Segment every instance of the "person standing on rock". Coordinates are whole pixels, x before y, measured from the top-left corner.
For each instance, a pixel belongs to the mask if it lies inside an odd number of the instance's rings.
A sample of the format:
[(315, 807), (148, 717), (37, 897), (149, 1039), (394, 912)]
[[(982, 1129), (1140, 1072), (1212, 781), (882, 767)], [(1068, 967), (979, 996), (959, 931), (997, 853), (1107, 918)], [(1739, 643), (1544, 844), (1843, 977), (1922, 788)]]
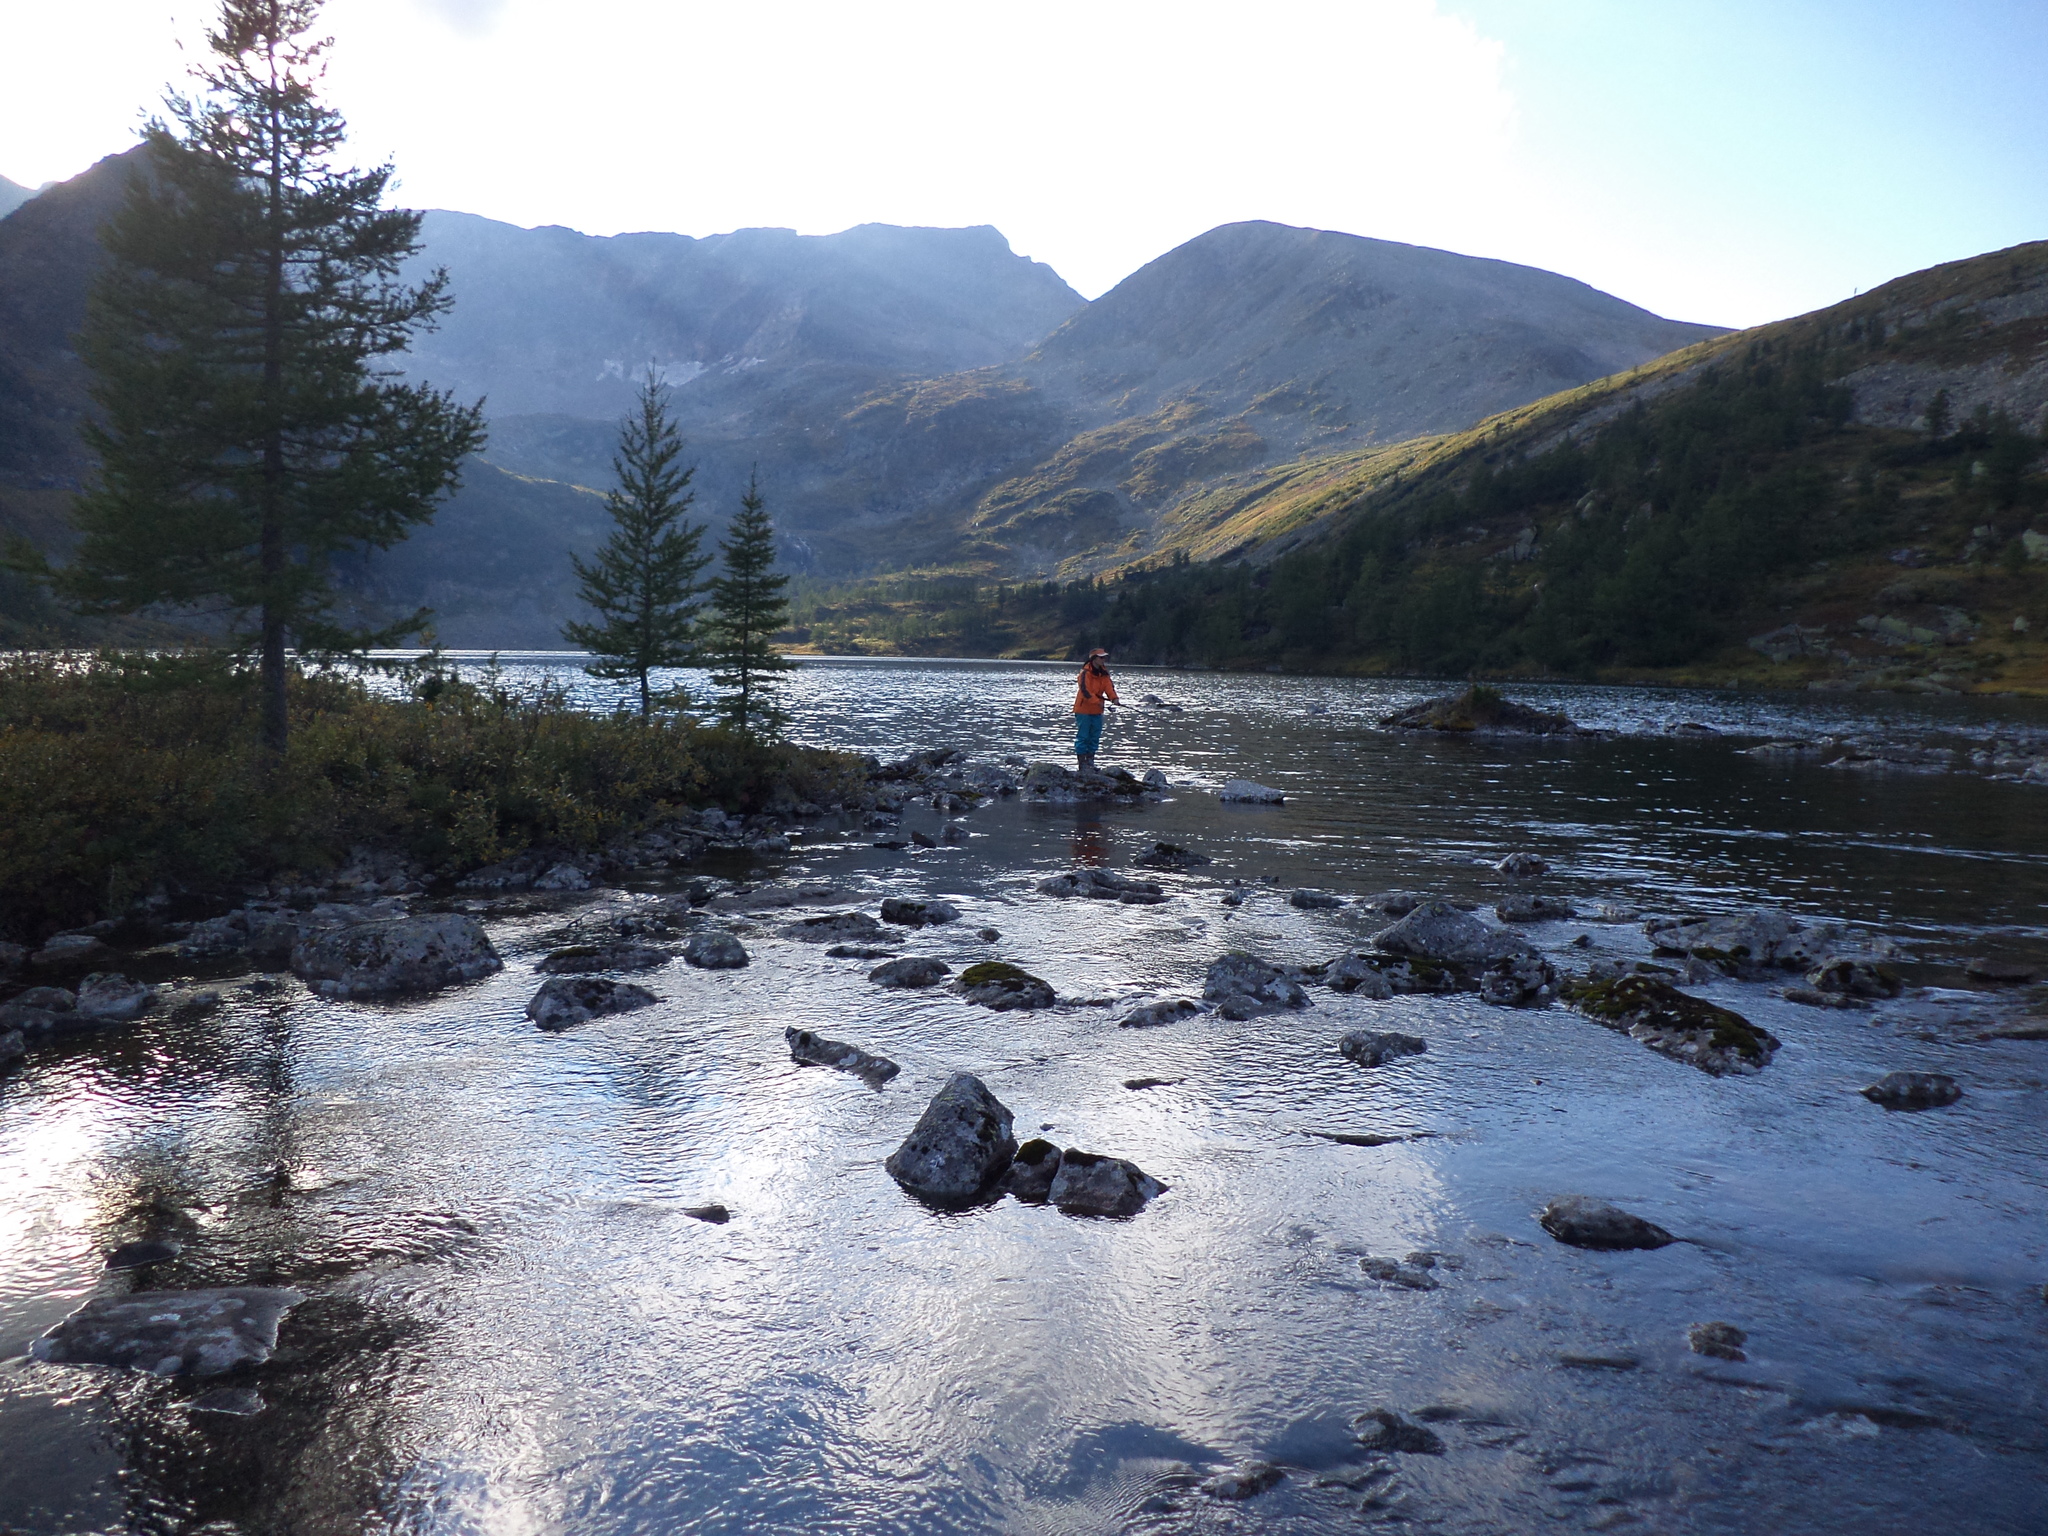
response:
[(1093, 771), (1105, 721), (1105, 703), (1121, 704), (1108, 668), (1109, 652), (1101, 647), (1090, 652), (1077, 678), (1077, 691), (1073, 709), (1076, 723), (1075, 748), (1079, 770), (1083, 772)]

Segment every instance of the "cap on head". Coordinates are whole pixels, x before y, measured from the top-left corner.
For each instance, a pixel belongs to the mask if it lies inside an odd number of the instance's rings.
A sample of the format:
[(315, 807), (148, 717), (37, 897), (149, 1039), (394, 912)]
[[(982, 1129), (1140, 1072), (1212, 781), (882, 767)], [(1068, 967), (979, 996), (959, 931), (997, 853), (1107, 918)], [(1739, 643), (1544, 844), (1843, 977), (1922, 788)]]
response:
[(1111, 653), (1107, 650), (1099, 647), (1090, 651), (1087, 659), (1092, 660), (1099, 658), (1107, 659)]

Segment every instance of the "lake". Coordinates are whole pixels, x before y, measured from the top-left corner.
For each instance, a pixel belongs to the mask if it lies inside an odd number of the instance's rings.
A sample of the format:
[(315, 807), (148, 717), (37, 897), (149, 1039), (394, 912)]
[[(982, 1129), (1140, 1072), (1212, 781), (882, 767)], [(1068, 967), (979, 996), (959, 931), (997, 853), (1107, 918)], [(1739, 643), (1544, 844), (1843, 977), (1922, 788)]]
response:
[[(714, 904), (752, 955), (745, 970), (646, 972), (659, 1006), (544, 1035), (523, 1016), (539, 958), (583, 923), (656, 900), (668, 886), (489, 903), (503, 973), (431, 998), (330, 1003), (289, 977), (223, 979), (223, 1009), (33, 1053), (0, 1088), (0, 1525), (28, 1532), (1327, 1532), (1376, 1525), (1458, 1532), (2038, 1532), (2048, 1500), (2047, 1042), (1985, 1036), (2041, 1008), (2039, 990), (1972, 984), (1967, 957), (2048, 963), (2048, 788), (1960, 773), (1867, 772), (1744, 754), (1763, 738), (1845, 736), (2048, 750), (2048, 712), (2022, 701), (1514, 687), (1606, 736), (1419, 740), (1377, 722), (1435, 689), (1414, 682), (1118, 669), (1123, 694), (1164, 699), (1111, 720), (1103, 763), (1165, 772), (1168, 798), (1132, 808), (994, 803), (961, 818), (910, 806), (904, 830), (969, 829), (965, 846), (887, 851), (855, 817), (807, 825), (792, 854), (705, 869), (754, 890)], [(1565, 1009), (1493, 1009), (1469, 995), (1367, 999), (1315, 988), (1306, 1011), (1119, 1030), (1133, 1002), (1199, 992), (1207, 964), (1230, 949), (1300, 964), (1358, 949), (1383, 918), (1290, 906), (1289, 890), (1433, 892), (1490, 905), (1512, 885), (1491, 866), (1516, 849), (1551, 862), (1540, 888), (1583, 914), (1528, 930), (1563, 970), (1651, 955), (1637, 915), (1763, 906), (1863, 926), (1904, 946), (1907, 995), (1864, 1011), (1801, 1008), (1754, 981), (1695, 987), (1784, 1041), (1761, 1074), (1715, 1079)], [(302, 1290), (247, 1418), (185, 1409), (204, 1384), (28, 1362), (19, 1350), (91, 1296), (130, 1283), (101, 1269), (116, 1243), (168, 1231), (186, 1245), (154, 1285), (289, 1284)], [(892, 757), (934, 746), (1029, 762), (1070, 749), (1070, 665), (828, 659), (804, 663), (789, 685), (799, 739)], [(1027, 1134), (1131, 1159), (1171, 1187), (1131, 1219), (1080, 1218), (1012, 1200), (942, 1213), (906, 1197), (881, 1165), (952, 1071), (979, 1074)], [(1002, 957), (1048, 980), (1063, 1001), (1043, 1013), (988, 1013), (942, 991), (894, 992), (782, 930), (797, 915), (944, 895), (964, 918), (890, 943), (954, 966)], [(1036, 882), (1081, 864), (1122, 868), (1160, 839), (1212, 856), (1152, 906), (1049, 899)], [(1608, 1198), (1687, 1239), (1656, 1251), (1597, 1253), (1552, 1242), (1533, 1213), (1563, 1192)], [(788, 1059), (790, 1023), (884, 1054), (903, 1068), (884, 1089)], [(1947, 1109), (1889, 1114), (1855, 1091), (1893, 1068), (1952, 1073), (1965, 1093)], [(1371, 1453), (1349, 1426), (1377, 1408), (1429, 1426), (1443, 1454)], [(562, 681), (594, 708), (617, 697), (559, 656), (500, 657), (506, 682)], [(1334, 1048), (1357, 1027), (1417, 1034), (1428, 1051), (1367, 1071)], [(1285, 1475), (1244, 1503), (1203, 1492), (1203, 1479), (1254, 1458)], [(1361, 1259), (1440, 1254), (1429, 1291), (1378, 1283)], [(1718, 1320), (1748, 1334), (1742, 1362), (1693, 1353), (1686, 1330)], [(1285, 790), (1282, 806), (1223, 805), (1213, 791), (1235, 775)], [(828, 885), (840, 894), (760, 909), (762, 897)]]

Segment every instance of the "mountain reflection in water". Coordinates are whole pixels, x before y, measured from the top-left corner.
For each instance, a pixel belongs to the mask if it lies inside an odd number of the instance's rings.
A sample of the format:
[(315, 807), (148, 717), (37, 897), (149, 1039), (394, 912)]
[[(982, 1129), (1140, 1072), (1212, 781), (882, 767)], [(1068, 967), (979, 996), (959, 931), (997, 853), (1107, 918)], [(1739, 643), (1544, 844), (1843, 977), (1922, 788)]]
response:
[[(2034, 1532), (2048, 1500), (2042, 1042), (1980, 1040), (2031, 995), (1966, 987), (1951, 963), (1976, 953), (2048, 957), (2048, 790), (1960, 775), (1877, 776), (1748, 758), (1729, 740), (1670, 735), (1684, 721), (1749, 738), (1851, 731), (2038, 740), (2048, 719), (2022, 704), (1519, 687), (1515, 695), (1627, 735), (1570, 741), (1400, 740), (1373, 727), (1421, 684), (1130, 671), (1119, 684), (1185, 706), (1113, 719), (1104, 762), (1168, 773), (1172, 799), (1135, 810), (995, 804), (966, 817), (967, 847), (889, 854), (852, 827), (821, 828), (752, 876), (835, 883), (870, 913), (883, 895), (946, 895), (965, 916), (892, 945), (954, 966), (1000, 956), (1045, 977), (1066, 1001), (1050, 1013), (988, 1014), (942, 992), (882, 992), (851, 962), (779, 936), (784, 911), (744, 918), (747, 970), (642, 975), (664, 1004), (546, 1036), (522, 1016), (538, 959), (576, 917), (645, 895), (519, 899), (488, 920), (507, 970), (438, 996), (375, 1005), (234, 992), (220, 1013), (40, 1052), (0, 1084), (0, 1331), (13, 1351), (97, 1292), (131, 1284), (100, 1269), (108, 1248), (146, 1233), (186, 1244), (150, 1285), (289, 1283), (308, 1293), (253, 1385), (268, 1406), (249, 1418), (186, 1411), (201, 1385), (9, 1359), (0, 1368), (0, 1523), (23, 1531), (562, 1532), (1349, 1530), (1376, 1521), (1450, 1530)], [(1317, 989), (1306, 1012), (1119, 1031), (1125, 1003), (1197, 991), (1207, 962), (1231, 947), (1283, 961), (1327, 961), (1372, 931), (1367, 913), (1293, 910), (1285, 891), (1414, 889), (1488, 900), (1508, 886), (1489, 865), (1519, 847), (1551, 860), (1545, 893), (1654, 911), (1761, 903), (1868, 925), (1907, 943), (1927, 992), (1862, 1013), (1797, 1008), (1755, 983), (1702, 988), (1786, 1042), (1760, 1076), (1714, 1080), (1568, 1011), (1493, 1010), (1466, 996), (1373, 1002)], [(1070, 744), (1070, 667), (976, 663), (810, 662), (793, 683), (804, 738), (892, 756), (933, 745), (1057, 760)], [(880, 1167), (946, 1074), (976, 1071), (1032, 1135), (1130, 1158), (1172, 1189), (1131, 1220), (1082, 1220), (1012, 1200), (947, 1214), (909, 1201)], [(1159, 838), (1213, 855), (1155, 907), (1044, 899), (1034, 882), (1083, 861), (1121, 869)], [(1691, 1240), (1652, 1252), (1590, 1253), (1551, 1243), (1532, 1213), (1567, 1191), (1607, 1197)], [(885, 1089), (787, 1060), (789, 1022), (891, 1057), (904, 1069)], [(1893, 1067), (1953, 1073), (1966, 1095), (1948, 1110), (1889, 1115), (1853, 1091)], [(1560, 963), (1649, 953), (1638, 924), (1567, 922), (1530, 929)], [(1348, 1421), (1378, 1407), (1430, 1424), (1445, 1455), (1383, 1455), (1360, 1449)], [(1422, 1035), (1428, 1052), (1364, 1071), (1334, 1049), (1354, 1027)], [(1195, 1485), (1254, 1456), (1282, 1464), (1285, 1480), (1237, 1507)], [(1435, 1291), (1380, 1286), (1360, 1258), (1442, 1252)], [(1746, 1362), (1693, 1354), (1685, 1330), (1714, 1320), (1747, 1332)], [(1283, 807), (1224, 807), (1207, 791), (1239, 773), (1288, 791)], [(549, 658), (504, 658), (514, 681), (565, 672)], [(1259, 887), (1241, 909), (1217, 901), (1231, 877)], [(714, 1200), (733, 1212), (722, 1227), (684, 1214)], [(1413, 1137), (1364, 1147), (1316, 1133)]]

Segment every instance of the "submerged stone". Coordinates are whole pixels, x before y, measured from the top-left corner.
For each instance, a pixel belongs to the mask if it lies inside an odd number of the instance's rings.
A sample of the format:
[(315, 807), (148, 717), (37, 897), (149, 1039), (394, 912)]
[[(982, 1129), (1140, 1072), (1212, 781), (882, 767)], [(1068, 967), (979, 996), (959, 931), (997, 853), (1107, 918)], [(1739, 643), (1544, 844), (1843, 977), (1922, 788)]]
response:
[(1959, 1099), (1963, 1093), (1952, 1077), (1941, 1073), (1893, 1071), (1860, 1091), (1864, 1097), (1886, 1108), (1911, 1111), (1945, 1106)]
[(785, 1040), (793, 1060), (801, 1065), (819, 1065), (853, 1073), (878, 1088), (898, 1075), (900, 1068), (892, 1061), (849, 1044), (828, 1039), (813, 1032), (792, 1027), (785, 1028)]
[(1496, 917), (1504, 923), (1530, 923), (1573, 919), (1577, 914), (1571, 903), (1542, 895), (1522, 894), (1503, 898), (1494, 908)]
[(1714, 1321), (1691, 1325), (1687, 1334), (1689, 1346), (1693, 1352), (1716, 1358), (1733, 1361), (1743, 1361), (1748, 1358), (1742, 1346), (1747, 1342), (1747, 1334), (1740, 1328), (1726, 1322)]
[(1387, 1257), (1367, 1257), (1360, 1261), (1361, 1270), (1370, 1278), (1380, 1282), (1415, 1291), (1429, 1291), (1439, 1288), (1440, 1282), (1426, 1267)]
[(1339, 1050), (1346, 1058), (1363, 1067), (1378, 1067), (1406, 1056), (1424, 1053), (1427, 1049), (1426, 1042), (1417, 1037), (1399, 1033), (1364, 1031), (1349, 1032), (1339, 1040)]
[(984, 1194), (1008, 1168), (1017, 1151), (1011, 1112), (973, 1074), (957, 1073), (934, 1095), (908, 1137), (886, 1161), (887, 1170), (907, 1192), (936, 1204), (968, 1203)]
[(1361, 1446), (1370, 1450), (1407, 1454), (1443, 1455), (1446, 1445), (1434, 1431), (1408, 1420), (1391, 1410), (1382, 1408), (1367, 1411), (1352, 1420), (1352, 1427)]
[(39, 1361), (131, 1368), (165, 1376), (184, 1374), (204, 1378), (268, 1360), (275, 1348), (279, 1324), (285, 1313), (305, 1299), (301, 1292), (284, 1288), (232, 1287), (183, 1291), (149, 1291), (93, 1299), (31, 1346), (31, 1355)]
[(1194, 1001), (1183, 998), (1161, 1000), (1139, 1006), (1119, 1021), (1119, 1028), (1147, 1028), (1167, 1025), (1201, 1014), (1201, 1009)]
[(105, 1266), (108, 1270), (123, 1270), (136, 1269), (177, 1259), (183, 1252), (183, 1246), (175, 1241), (159, 1240), (139, 1240), (118, 1246), (108, 1255)]
[(636, 942), (596, 945), (575, 945), (552, 951), (535, 968), (543, 974), (560, 975), (610, 971), (636, 971), (655, 968), (667, 964), (673, 957), (672, 951)]
[(1208, 865), (1213, 862), (1210, 857), (1173, 843), (1157, 841), (1152, 849), (1131, 861), (1136, 865), (1159, 870), (1179, 870)]
[(888, 936), (883, 926), (873, 917), (863, 912), (852, 911), (826, 914), (806, 919), (784, 930), (786, 935), (802, 942), (825, 943), (882, 939)]
[(1248, 1499), (1278, 1484), (1285, 1477), (1282, 1469), (1270, 1462), (1253, 1460), (1207, 1478), (1200, 1486), (1202, 1492), (1215, 1499), (1234, 1502)]
[(918, 955), (891, 960), (869, 972), (868, 979), (878, 986), (893, 989), (921, 989), (936, 985), (951, 975), (951, 968), (935, 959)]
[(957, 905), (941, 900), (926, 901), (892, 897), (885, 898), (881, 905), (881, 917), (884, 923), (913, 927), (944, 924), (957, 921), (961, 915)]

